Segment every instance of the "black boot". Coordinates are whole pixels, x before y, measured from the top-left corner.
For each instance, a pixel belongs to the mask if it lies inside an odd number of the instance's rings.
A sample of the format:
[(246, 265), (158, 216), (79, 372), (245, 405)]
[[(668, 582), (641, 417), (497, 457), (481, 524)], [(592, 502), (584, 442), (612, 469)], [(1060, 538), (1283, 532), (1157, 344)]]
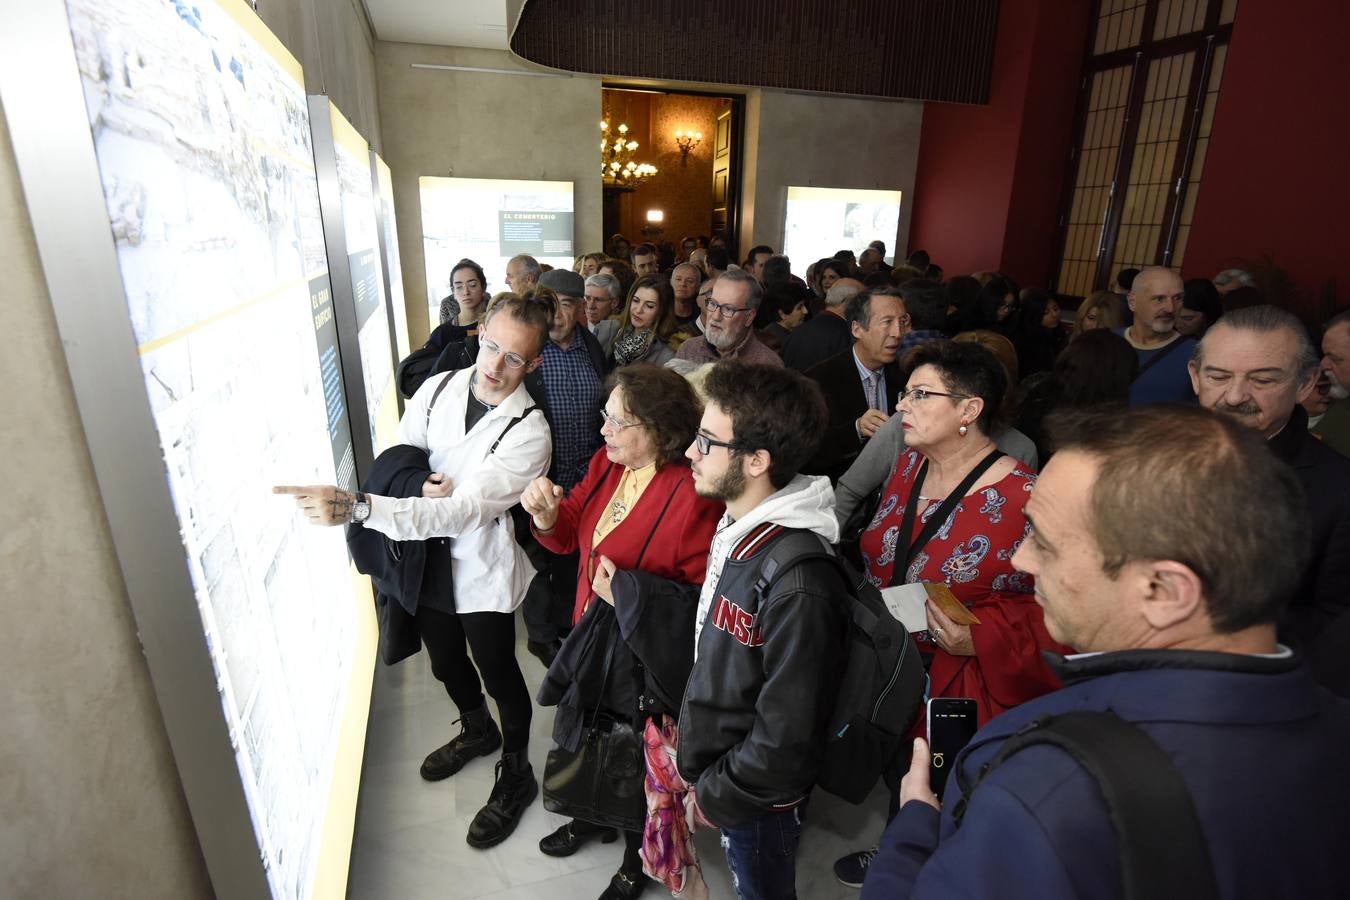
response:
[(596, 825), (578, 820), (573, 820), (541, 839), (539, 845), (540, 851), (548, 856), (563, 857), (572, 855), (586, 843), (598, 837), (603, 843), (611, 843), (617, 840), (618, 835), (615, 829)]
[(495, 783), (487, 803), (476, 815), (470, 825), (466, 840), (470, 846), (480, 849), (488, 848), (499, 844), (512, 834), (524, 813), (538, 793), (538, 783), (524, 751), (504, 754), (497, 764)]
[(629, 872), (622, 868), (613, 876), (610, 884), (600, 896), (598, 900), (633, 900), (642, 894), (651, 880), (640, 870), (633, 872)]
[(427, 756), (421, 767), (421, 777), (429, 781), (438, 781), (449, 777), (457, 772), (472, 759), (494, 753), (502, 744), (500, 731), (490, 715), (485, 701), (477, 710), (466, 712), (455, 723), (462, 723), (461, 734)]

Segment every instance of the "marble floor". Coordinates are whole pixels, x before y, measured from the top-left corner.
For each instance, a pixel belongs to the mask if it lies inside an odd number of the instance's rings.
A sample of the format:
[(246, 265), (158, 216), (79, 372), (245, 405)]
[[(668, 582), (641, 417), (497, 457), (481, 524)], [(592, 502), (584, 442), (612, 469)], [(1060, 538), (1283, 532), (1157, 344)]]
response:
[[(596, 900), (621, 861), (621, 845), (592, 843), (570, 858), (554, 859), (538, 852), (537, 841), (566, 820), (545, 811), (537, 799), (515, 832), (505, 843), (485, 851), (469, 848), (464, 839), (470, 821), (492, 788), (495, 757), (476, 760), (452, 778), (438, 783), (425, 783), (417, 772), (424, 756), (452, 736), (453, 707), (440, 684), (433, 678), (424, 652), (394, 667), (377, 667), (349, 879), (349, 897), (353, 900), (476, 900), (526, 900)], [(818, 790), (811, 803), (799, 853), (797, 872), (798, 895), (804, 900), (853, 900), (859, 892), (838, 884), (831, 870), (832, 861), (845, 852), (873, 844), (881, 830), (887, 803), (880, 785), (865, 805), (854, 807)], [(712, 899), (735, 900), (716, 832), (699, 833), (698, 848)], [(529, 756), (538, 776), (551, 743), (552, 709), (535, 708)], [(532, 693), (544, 675), (541, 664), (525, 650), (523, 628), (518, 627), (518, 656)], [(654, 882), (643, 896), (657, 900), (667, 893)]]

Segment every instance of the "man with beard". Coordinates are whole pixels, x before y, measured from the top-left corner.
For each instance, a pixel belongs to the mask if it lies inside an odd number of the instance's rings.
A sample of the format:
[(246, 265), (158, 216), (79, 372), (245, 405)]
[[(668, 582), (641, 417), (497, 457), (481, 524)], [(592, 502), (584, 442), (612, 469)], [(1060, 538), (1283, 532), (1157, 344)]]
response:
[(1325, 443), (1343, 455), (1350, 457), (1350, 310), (1338, 314), (1326, 323), (1321, 345), (1323, 353), (1322, 368), (1331, 380), (1330, 396), (1331, 402), (1313, 430)]
[(1140, 366), (1138, 374), (1131, 388), (1130, 404), (1135, 406), (1169, 402), (1194, 402), (1194, 397), (1187, 367), (1195, 342), (1178, 334), (1173, 328), (1184, 297), (1184, 284), (1180, 276), (1165, 267), (1151, 267), (1143, 270), (1134, 279), (1127, 298), (1129, 308), (1134, 316), (1134, 323), (1119, 331), (1137, 352)]
[(705, 382), (707, 402), (694, 443), (687, 450), (698, 495), (727, 502), (710, 550), (695, 623), (695, 660), (680, 715), (677, 763), (681, 776), (694, 788), (699, 808), (719, 829), (739, 897), (795, 898), (795, 861), (804, 807), (819, 773), (828, 719), (834, 707), (845, 656), (844, 582), (828, 559), (801, 560), (768, 588), (756, 589), (762, 563), (779, 540), (803, 530), (830, 544), (839, 536), (829, 479), (798, 474), (825, 429), (828, 413), (818, 388), (803, 376), (780, 367), (727, 362), (714, 365)]
[(705, 308), (703, 334), (683, 342), (676, 355), (677, 359), (700, 364), (726, 359), (737, 359), (744, 362), (782, 366), (782, 359), (754, 336), (753, 322), (762, 297), (762, 288), (754, 276), (743, 270), (727, 270), (716, 279)]
[(1350, 696), (1350, 674), (1344, 641), (1325, 638), (1330, 626), (1350, 610), (1350, 465), (1350, 461), (1307, 432), (1307, 413), (1300, 404), (1315, 387), (1319, 366), (1318, 355), (1302, 324), (1291, 313), (1266, 304), (1232, 311), (1217, 321), (1198, 344), (1189, 372), (1201, 405), (1231, 418), (1263, 435), (1274, 454), (1292, 466), (1307, 498), (1312, 552), (1299, 584), (1279, 623), (1279, 640), (1304, 653), (1319, 681), (1340, 694)]

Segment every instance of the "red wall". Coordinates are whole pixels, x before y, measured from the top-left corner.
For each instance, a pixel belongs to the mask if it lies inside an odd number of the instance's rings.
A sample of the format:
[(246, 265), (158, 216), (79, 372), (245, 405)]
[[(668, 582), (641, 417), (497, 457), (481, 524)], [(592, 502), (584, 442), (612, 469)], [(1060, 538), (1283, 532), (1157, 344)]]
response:
[(926, 249), (949, 276), (983, 270), (1003, 270), (1027, 285), (1046, 283), (1057, 247), (1057, 221), (1066, 159), (1069, 150), (1090, 5), (1080, 0), (1027, 0), (1002, 3), (989, 102), (983, 106), (927, 103), (924, 111), (909, 249)]
[(1347, 115), (1346, 34), (1350, 32), (1350, 5), (1324, 0), (1240, 0), (1183, 270), (1187, 277), (1210, 277), (1230, 265), (1268, 255), (1293, 278), (1295, 293), (1285, 301), (1298, 312), (1320, 317), (1315, 299), (1324, 280), (1340, 275), (1340, 303), (1347, 303), (1346, 269), (1350, 254), (1350, 119)]

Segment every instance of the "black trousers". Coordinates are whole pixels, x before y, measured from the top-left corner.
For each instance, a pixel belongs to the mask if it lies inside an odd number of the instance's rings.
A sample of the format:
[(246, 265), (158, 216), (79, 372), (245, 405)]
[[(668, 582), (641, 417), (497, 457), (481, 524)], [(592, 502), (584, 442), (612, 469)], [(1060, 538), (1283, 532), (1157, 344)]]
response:
[(537, 572), (528, 589), (522, 605), (523, 618), (529, 639), (541, 643), (547, 643), (564, 638), (572, 628), (572, 614), (575, 602), (579, 562), (579, 553), (560, 555), (554, 554), (535, 544), (539, 553), (529, 553)]
[(499, 710), (504, 753), (527, 750), (532, 712), (532, 700), (515, 656), (515, 621), (513, 613), (487, 612), (456, 614), (420, 606), (417, 612), (417, 624), (430, 659), (433, 675), (442, 682), (461, 715), (484, 705), (483, 686), (496, 702)]

